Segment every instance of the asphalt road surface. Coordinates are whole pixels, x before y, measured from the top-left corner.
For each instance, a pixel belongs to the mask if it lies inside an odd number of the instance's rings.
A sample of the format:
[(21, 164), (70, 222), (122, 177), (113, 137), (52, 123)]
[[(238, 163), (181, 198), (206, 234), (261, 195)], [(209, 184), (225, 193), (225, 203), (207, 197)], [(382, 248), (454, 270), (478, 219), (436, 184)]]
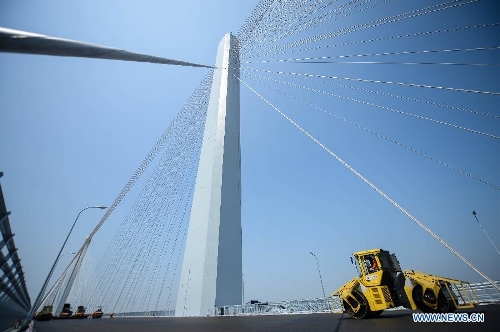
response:
[(413, 322), (411, 311), (386, 311), (376, 318), (361, 320), (354, 320), (346, 314), (305, 314), (287, 315), (202, 317), (194, 318), (165, 318), (161, 317), (141, 318), (86, 319), (78, 320), (56, 320), (45, 322), (35, 322), (35, 332), (138, 332), (174, 331), (179, 332), (273, 332), (279, 331), (296, 332), (312, 332), (319, 331), (340, 332), (347, 331), (351, 332), (386, 331), (442, 331), (446, 332), (475, 331), (500, 331), (500, 305), (489, 305), (456, 312), (477, 313), (484, 313), (484, 323), (417, 323)]

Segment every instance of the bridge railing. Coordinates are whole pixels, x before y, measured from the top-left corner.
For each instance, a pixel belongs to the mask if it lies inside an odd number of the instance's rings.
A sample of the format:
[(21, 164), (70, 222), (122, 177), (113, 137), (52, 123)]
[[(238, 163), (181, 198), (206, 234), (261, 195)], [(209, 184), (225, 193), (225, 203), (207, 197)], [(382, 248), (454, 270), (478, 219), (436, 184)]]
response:
[[(341, 297), (335, 296), (333, 297), (284, 301), (279, 302), (252, 303), (241, 305), (224, 306), (207, 310), (207, 316), (236, 315), (242, 316), (247, 315), (265, 315), (288, 314), (299, 314), (326, 313), (330, 312), (339, 313), (343, 312)], [(489, 283), (474, 283), (470, 286), (475, 293), (479, 300), (480, 305), (500, 303), (500, 293)], [(157, 311), (143, 311), (119, 313), (115, 313), (115, 317), (168, 317), (175, 316), (174, 310), (161, 310)], [(497, 285), (500, 285), (500, 281), (496, 281)]]
[[(332, 298), (324, 298), (284, 301), (280, 302), (272, 302), (227, 306), (217, 308), (208, 315), (258, 315), (289, 314), (334, 312), (339, 313), (343, 312), (342, 300), (337, 295)], [(483, 305), (496, 303), (500, 303), (500, 292), (489, 283), (475, 283), (469, 284), (479, 300), (479, 305)], [(500, 280), (495, 283), (500, 286)]]
[[(7, 211), (3, 195), (2, 189), (0, 184), (0, 282), (0, 332), (12, 326), (20, 319), (26, 317), (31, 305), (29, 296), (20, 259), (17, 252), (14, 241), (14, 235), (11, 230), (9, 219), (10, 212)], [(4, 174), (0, 171), (0, 178)]]
[(337, 296), (333, 298), (324, 298), (310, 299), (294, 300), (278, 302), (254, 303), (250, 304), (227, 306), (217, 308), (215, 315), (263, 315), (267, 314), (271, 315), (278, 314), (297, 314), (334, 312), (342, 312), (342, 308), (340, 300)]
[[(493, 284), (486, 282), (482, 283), (477, 283), (471, 284), (471, 287), (478, 298), (480, 305), (485, 304), (500, 303), (500, 292), (491, 285)], [(500, 287), (500, 281), (495, 281), (496, 285)]]

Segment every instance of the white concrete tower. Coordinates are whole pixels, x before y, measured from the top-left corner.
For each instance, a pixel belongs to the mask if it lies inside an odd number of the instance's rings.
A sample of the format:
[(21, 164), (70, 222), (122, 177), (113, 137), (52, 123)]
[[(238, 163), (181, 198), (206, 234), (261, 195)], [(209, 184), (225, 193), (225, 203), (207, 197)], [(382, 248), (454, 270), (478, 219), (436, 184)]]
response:
[(218, 49), (214, 74), (199, 163), (183, 262), (175, 312), (175, 316), (204, 316), (213, 312), (215, 306), (242, 304), (242, 245), (241, 222), (241, 182), (240, 143), (240, 91), (239, 82), (235, 75), (239, 77), (239, 55), (237, 39), (228, 32), (220, 42)]

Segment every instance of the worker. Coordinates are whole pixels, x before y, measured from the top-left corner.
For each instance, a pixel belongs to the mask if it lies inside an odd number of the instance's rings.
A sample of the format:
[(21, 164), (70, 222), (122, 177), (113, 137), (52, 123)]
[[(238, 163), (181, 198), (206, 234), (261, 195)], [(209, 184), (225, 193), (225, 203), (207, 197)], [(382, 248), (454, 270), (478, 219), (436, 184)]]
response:
[(366, 263), (368, 271), (368, 273), (372, 273), (378, 270), (378, 265), (376, 260), (374, 256), (375, 255), (369, 255), (368, 257), (367, 255)]
[(372, 261), (372, 265), (371, 267), (373, 271), (379, 270), (378, 269), (378, 265), (376, 260), (374, 256), (373, 255)]

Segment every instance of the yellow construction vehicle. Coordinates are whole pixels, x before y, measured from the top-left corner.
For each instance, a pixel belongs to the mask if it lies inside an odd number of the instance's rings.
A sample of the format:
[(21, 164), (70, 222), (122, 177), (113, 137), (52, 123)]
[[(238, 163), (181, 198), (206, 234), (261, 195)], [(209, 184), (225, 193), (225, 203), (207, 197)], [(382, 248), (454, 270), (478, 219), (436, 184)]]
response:
[(85, 314), (85, 307), (83, 306), (78, 306), (77, 310), (72, 317), (73, 318), (77, 318), (81, 319), (86, 317)]
[(97, 310), (93, 312), (92, 317), (93, 318), (95, 319), (100, 318), (104, 315), (104, 313), (102, 309), (102, 306), (99, 306)]
[(45, 305), (42, 310), (35, 315), (34, 319), (38, 321), (44, 321), (53, 319), (52, 310), (53, 312), (53, 306), (51, 305)]
[(410, 270), (402, 271), (395, 255), (381, 249), (374, 249), (354, 253), (350, 260), (356, 267), (359, 277), (353, 279), (331, 294), (335, 306), (343, 312), (347, 312), (352, 318), (359, 319), (373, 317), (379, 315), (386, 309), (398, 307), (403, 307), (413, 310), (419, 309), (424, 312), (433, 313), (445, 313), (452, 312), (459, 308), (472, 308), (480, 302), (468, 282), (426, 274)]
[(67, 303), (66, 302), (63, 306), (63, 308), (59, 316), (60, 319), (67, 319), (71, 317), (73, 313), (73, 312), (71, 309), (71, 304)]

